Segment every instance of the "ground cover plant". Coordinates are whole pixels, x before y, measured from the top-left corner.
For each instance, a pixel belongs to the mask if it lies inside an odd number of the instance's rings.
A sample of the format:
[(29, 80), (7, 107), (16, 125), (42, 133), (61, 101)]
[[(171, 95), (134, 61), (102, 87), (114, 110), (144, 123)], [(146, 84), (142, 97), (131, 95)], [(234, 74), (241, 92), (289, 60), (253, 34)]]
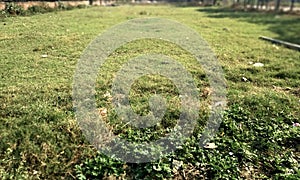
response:
[[(282, 47), (257, 39), (261, 35), (287, 40), (298, 43), (299, 37), (296, 30), (300, 28), (300, 22), (297, 16), (229, 11), (215, 8), (180, 7), (166, 6), (121, 6), (117, 7), (96, 7), (55, 12), (27, 17), (0, 18), (0, 64), (1, 68), (0, 95), (0, 179), (59, 179), (63, 178), (96, 179), (111, 177), (123, 179), (170, 179), (174, 178), (197, 179), (233, 179), (254, 178), (295, 179), (300, 178), (299, 163), (300, 126), (298, 126), (300, 114), (300, 52)], [(216, 55), (223, 68), (226, 79), (228, 95), (228, 106), (218, 133), (212, 142), (216, 144), (217, 148), (207, 149), (199, 147), (198, 141), (208, 116), (210, 91), (205, 74), (192, 56), (174, 44), (152, 39), (135, 41), (119, 48), (110, 57), (97, 77), (97, 108), (108, 108), (107, 119), (115, 133), (131, 141), (145, 141), (159, 138), (169, 127), (173, 127), (178, 116), (178, 92), (171, 82), (159, 76), (147, 76), (140, 79), (132, 86), (131, 96), (132, 108), (141, 115), (149, 112), (148, 97), (155, 92), (162, 93), (169, 103), (168, 110), (161, 127), (140, 131), (128, 126), (121, 126), (110, 104), (109, 91), (114, 73), (129, 59), (141, 53), (158, 52), (172, 57), (182, 63), (193, 76), (199, 90), (201, 105), (199, 123), (191, 138), (174, 153), (155, 162), (143, 164), (123, 163), (99, 153), (83, 137), (75, 119), (72, 103), (72, 88), (73, 76), (77, 61), (85, 48), (96, 36), (115, 24), (131, 19), (151, 16), (167, 18), (178, 21), (194, 29), (206, 40)], [(264, 67), (254, 67), (254, 63), (263, 63)]]

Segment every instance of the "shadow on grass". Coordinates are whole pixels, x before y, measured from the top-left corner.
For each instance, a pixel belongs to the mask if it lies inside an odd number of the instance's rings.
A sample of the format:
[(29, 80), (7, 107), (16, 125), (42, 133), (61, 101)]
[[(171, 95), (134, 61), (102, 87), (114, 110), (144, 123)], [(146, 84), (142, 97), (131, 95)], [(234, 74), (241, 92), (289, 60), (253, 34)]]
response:
[(241, 10), (237, 10), (226, 8), (203, 8), (196, 11), (202, 12), (208, 14), (208, 17), (215, 18), (233, 18), (252, 23), (258, 24), (262, 24), (268, 26), (268, 30), (269, 30), (277, 34), (277, 37), (273, 37), (281, 40), (286, 41), (293, 43), (300, 44), (300, 32), (299, 34), (300, 26), (300, 16), (283, 14), (271, 12), (246, 12)]

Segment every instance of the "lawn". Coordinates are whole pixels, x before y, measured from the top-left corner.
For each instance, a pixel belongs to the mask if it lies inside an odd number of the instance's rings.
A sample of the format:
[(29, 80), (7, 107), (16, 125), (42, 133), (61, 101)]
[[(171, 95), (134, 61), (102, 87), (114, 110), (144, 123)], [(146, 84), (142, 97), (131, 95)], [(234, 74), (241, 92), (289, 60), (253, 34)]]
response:
[[(259, 40), (260, 35), (267, 36), (299, 44), (300, 17), (278, 14), (247, 12), (237, 12), (226, 9), (166, 6), (136, 6), (96, 7), (55, 12), (22, 17), (10, 17), (0, 19), (0, 128), (0, 179), (60, 179), (117, 177), (128, 179), (165, 179), (169, 178), (188, 179), (220, 179), (245, 178), (249, 179), (278, 178), (300, 179), (299, 165), (300, 153), (300, 127), (295, 123), (300, 123), (300, 52)], [(175, 152), (154, 162), (145, 164), (123, 163), (99, 153), (83, 136), (76, 121), (72, 98), (72, 84), (77, 62), (84, 50), (92, 40), (109, 28), (117, 24), (131, 19), (145, 17), (161, 17), (177, 21), (195, 30), (206, 41), (217, 57), (225, 75), (227, 87), (227, 108), (218, 132), (212, 141), (218, 147), (211, 149), (206, 149), (199, 146), (199, 141), (203, 127), (209, 116), (210, 88), (207, 78), (202, 68), (189, 53), (174, 44), (157, 39), (147, 39), (135, 41), (118, 48), (107, 60), (98, 75), (96, 86), (96, 107), (108, 109), (106, 120), (113, 132), (130, 141), (140, 142), (156, 139), (168, 132), (168, 128), (175, 127), (179, 112), (178, 107), (179, 101), (177, 89), (169, 80), (160, 76), (145, 76), (133, 84), (130, 94), (132, 106), (135, 112), (144, 115), (149, 112), (148, 100), (151, 94), (160, 93), (167, 99), (168, 109), (161, 125), (141, 130), (122, 124), (111, 106), (110, 99), (107, 95), (111, 88), (114, 75), (126, 61), (138, 55), (152, 52), (165, 54), (177, 60), (191, 73), (200, 94), (199, 100), (202, 106), (199, 110), (198, 124), (190, 138)], [(264, 67), (254, 67), (253, 63), (263, 63)]]

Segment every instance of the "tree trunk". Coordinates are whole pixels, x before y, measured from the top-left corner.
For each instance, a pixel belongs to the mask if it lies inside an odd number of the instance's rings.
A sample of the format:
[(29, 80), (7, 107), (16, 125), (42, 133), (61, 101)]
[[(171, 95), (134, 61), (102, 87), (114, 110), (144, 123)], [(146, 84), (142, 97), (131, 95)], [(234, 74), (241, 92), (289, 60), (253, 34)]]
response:
[(291, 0), (290, 12), (291, 11), (293, 11), (295, 0)]
[(281, 0), (277, 0), (276, 2), (275, 11), (279, 11)]
[(269, 0), (266, 0), (266, 10), (270, 9), (269, 8)]
[(251, 9), (254, 9), (254, 4), (255, 4), (254, 0), (251, 0)]

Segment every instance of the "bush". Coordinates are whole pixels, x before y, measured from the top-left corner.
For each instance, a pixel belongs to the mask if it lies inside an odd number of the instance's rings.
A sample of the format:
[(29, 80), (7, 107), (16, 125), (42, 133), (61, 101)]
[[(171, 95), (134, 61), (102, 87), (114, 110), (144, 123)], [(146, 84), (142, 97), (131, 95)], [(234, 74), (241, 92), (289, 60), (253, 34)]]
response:
[(58, 4), (58, 9), (62, 9), (63, 10), (67, 8), (67, 6), (63, 3), (59, 1)]
[(9, 2), (5, 4), (5, 9), (1, 10), (0, 11), (0, 17), (7, 17), (11, 15), (15, 16), (18, 15), (24, 16), (25, 15), (30, 15), (34, 14), (51, 12), (59, 10), (71, 10), (77, 8), (81, 9), (89, 7), (83, 4), (81, 4), (76, 6), (66, 5), (65, 3), (59, 2), (57, 7), (53, 8), (49, 7), (46, 3), (43, 3), (39, 5), (34, 5), (30, 7), (26, 10), (21, 6), (16, 4), (13, 2)]
[(80, 4), (76, 6), (78, 9), (82, 9), (87, 8), (87, 5), (83, 4)]
[(35, 5), (30, 7), (29, 7), (27, 11), (31, 14), (42, 13), (50, 12), (54, 11), (54, 9), (49, 7), (50, 6), (44, 5)]
[(75, 8), (75, 7), (62, 2), (58, 2), (58, 9), (61, 10), (71, 10)]
[(25, 15), (25, 11), (24, 8), (14, 3), (6, 3), (5, 6), (4, 12), (11, 15)]

